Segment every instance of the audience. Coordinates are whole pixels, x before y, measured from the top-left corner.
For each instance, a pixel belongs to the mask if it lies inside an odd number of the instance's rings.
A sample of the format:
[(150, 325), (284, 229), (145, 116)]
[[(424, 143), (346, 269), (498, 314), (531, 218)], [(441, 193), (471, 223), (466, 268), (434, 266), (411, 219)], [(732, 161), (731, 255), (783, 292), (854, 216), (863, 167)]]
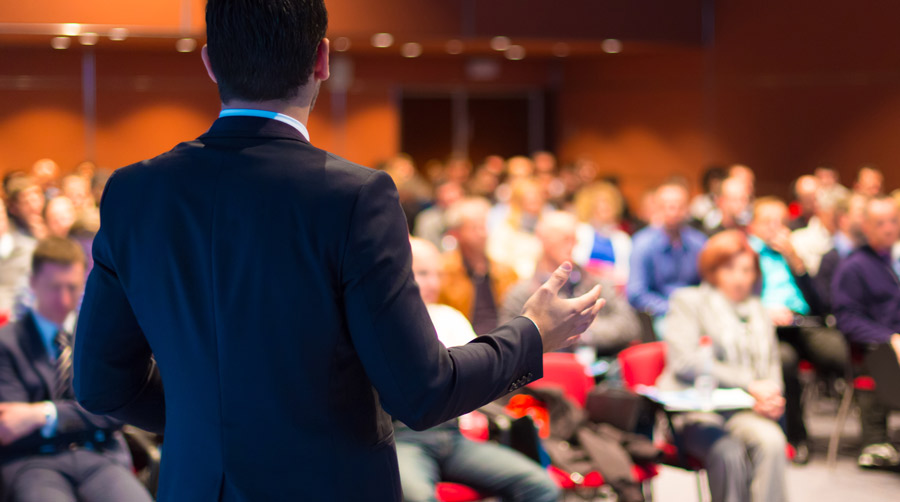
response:
[(859, 171), (854, 187), (854, 192), (869, 197), (873, 197), (881, 194), (883, 189), (883, 182), (884, 178), (882, 172), (873, 166), (863, 166)]
[(708, 337), (712, 344), (714, 357), (709, 373), (714, 377), (719, 387), (744, 389), (756, 400), (752, 410), (723, 413), (687, 413), (675, 417), (677, 431), (687, 453), (703, 462), (713, 502), (726, 501), (772, 502), (785, 500), (786, 439), (777, 422), (784, 412), (779, 352), (773, 325), (761, 300), (753, 292), (759, 277), (759, 260), (743, 233), (733, 230), (720, 233), (711, 238), (699, 255), (699, 268), (703, 278), (701, 286), (678, 289), (671, 296), (664, 337), (668, 347), (666, 368), (658, 383), (661, 389), (678, 390), (692, 386), (704, 369), (699, 349), (702, 337)]
[[(520, 173), (512, 183), (508, 207), (505, 212), (493, 213), (494, 218), (503, 213), (502, 218), (492, 227), (489, 219), (488, 254), (492, 260), (511, 267), (519, 277), (530, 277), (534, 272), (534, 267), (540, 253), (540, 243), (534, 235), (534, 230), (538, 220), (545, 210), (546, 198), (542, 187), (537, 181)], [(524, 158), (520, 163), (527, 161), (530, 166), (530, 159)], [(511, 170), (513, 165), (511, 160), (510, 165)]]
[[(686, 187), (678, 183), (666, 183), (655, 191), (655, 202), (660, 225), (651, 225), (634, 235), (630, 271), (626, 291), (632, 307), (660, 320), (668, 312), (668, 296), (678, 288), (700, 284), (700, 279), (697, 269), (697, 257), (706, 240), (703, 233), (687, 225), (689, 193)], [(662, 330), (657, 320), (657, 335)]]
[(615, 186), (606, 182), (596, 182), (581, 189), (575, 199), (575, 211), (580, 222), (577, 233), (577, 244), (573, 254), (574, 261), (595, 276), (607, 279), (618, 287), (624, 287), (629, 275), (630, 259), (632, 242), (630, 236), (620, 228), (622, 214), (624, 209), (623, 197)]
[(479, 197), (470, 197), (462, 200), (449, 207), (445, 215), (445, 224), (448, 230), (448, 235), (456, 241), (456, 248), (446, 252), (443, 258), (443, 285), (440, 295), (440, 303), (451, 306), (464, 314), (472, 325), (476, 333), (488, 333), (498, 326), (499, 310), (506, 292), (517, 280), (517, 276), (511, 267), (492, 261), (487, 255), (487, 218), (491, 207), (488, 201)]
[(415, 236), (429, 241), (439, 248), (443, 247), (441, 241), (446, 230), (444, 220), (444, 214), (447, 208), (464, 196), (463, 186), (459, 183), (454, 181), (441, 181), (435, 184), (435, 202), (433, 206), (420, 212), (415, 218), (414, 231)]
[[(413, 270), (440, 339), (447, 347), (463, 344), (520, 313), (525, 300), (562, 261), (576, 264), (560, 295), (571, 298), (600, 284), (607, 306), (571, 350), (589, 346), (598, 357), (611, 357), (639, 339), (643, 328), (637, 312), (649, 314), (657, 333), (669, 346), (668, 364), (659, 386), (676, 390), (691, 386), (698, 371), (699, 337), (710, 337), (717, 357), (712, 371), (721, 387), (741, 387), (757, 400), (753, 411), (688, 414), (676, 419), (686, 452), (704, 462), (714, 500), (784, 500), (784, 441), (794, 444), (798, 463), (808, 459), (807, 433), (803, 418), (799, 360), (810, 361), (823, 382), (845, 375), (850, 344), (861, 353), (875, 344), (890, 344), (900, 353), (900, 229), (897, 201), (884, 196), (884, 175), (872, 166), (861, 168), (851, 191), (841, 185), (836, 169), (821, 166), (793, 182), (793, 219), (786, 204), (772, 197), (756, 198), (756, 174), (744, 164), (710, 168), (704, 173), (702, 193), (691, 200), (687, 186), (672, 180), (634, 200), (638, 212), (630, 213), (623, 193), (640, 194), (586, 157), (561, 166), (551, 152), (508, 158), (489, 156), (476, 166), (460, 155), (429, 162), (420, 173), (409, 156), (400, 154), (380, 166), (393, 177), (412, 230)], [(53, 466), (41, 472), (48, 487), (64, 478), (69, 489), (82, 483), (96, 493), (89, 481), (71, 476), (54, 459), (66, 456), (109, 473), (109, 492), (134, 489), (134, 476), (126, 471), (128, 456), (120, 454), (118, 423), (76, 411), (77, 420), (70, 420), (71, 398), (58, 399), (47, 386), (37, 390), (12, 370), (20, 357), (37, 357), (28, 363), (52, 372), (60, 351), (49, 333), (63, 321), (44, 312), (53, 301), (71, 313), (77, 303), (68, 292), (51, 300), (45, 280), (63, 269), (90, 271), (92, 241), (100, 224), (98, 205), (111, 172), (86, 161), (67, 174), (51, 159), (41, 159), (28, 170), (5, 173), (0, 201), (0, 323), (11, 322), (0, 334), (0, 472), (5, 489), (41, 491), (23, 462), (51, 462)], [(459, 481), (507, 500), (555, 500), (557, 489), (541, 466), (507, 448), (464, 440), (455, 421), (418, 434), (397, 423), (396, 439), (406, 500), (434, 500), (437, 481)], [(900, 467), (900, 455), (888, 440), (886, 411), (872, 392), (858, 391), (863, 441), (857, 463), (863, 467)], [(32, 275), (32, 254), (39, 243), (83, 250), (75, 261), (42, 260)], [(41, 338), (40, 354), (23, 354), (20, 337)], [(47, 425), (50, 407), (57, 407), (56, 430)], [(117, 499), (144, 500), (147, 494), (141, 490)], [(52, 455), (34, 455), (37, 446), (56, 449)], [(103, 430), (103, 441), (85, 436)], [(22, 423), (5, 423), (18, 416)]]
[(35, 306), (27, 315), (0, 330), (0, 444), (0, 468), (5, 496), (8, 500), (41, 502), (60, 500), (81, 500), (86, 502), (117, 501), (150, 501), (151, 497), (133, 474), (131, 456), (120, 431), (122, 422), (87, 412), (75, 400), (71, 378), (74, 313), (84, 287), (85, 275), (83, 251), (74, 241), (52, 237), (39, 242), (33, 254), (30, 285), (35, 297)]
[(24, 176), (11, 177), (6, 187), (7, 195), (7, 209), (15, 231), (35, 241), (44, 238), (48, 233), (43, 215), (46, 198), (40, 185), (31, 178)]
[(743, 230), (749, 222), (751, 194), (751, 188), (746, 181), (733, 177), (721, 181), (720, 194), (716, 200), (715, 207), (696, 225), (710, 237), (722, 231), (735, 229)]
[(776, 327), (781, 344), (782, 369), (785, 386), (786, 407), (785, 426), (788, 439), (797, 451), (795, 461), (802, 464), (808, 461), (809, 453), (801, 399), (802, 391), (798, 371), (800, 359), (810, 361), (822, 374), (843, 375), (847, 357), (847, 348), (841, 333), (825, 325), (823, 307), (805, 266), (790, 241), (787, 206), (778, 198), (764, 197), (756, 201), (749, 230), (749, 243), (759, 256), (762, 278), (761, 299)]
[(26, 238), (21, 234), (13, 231), (7, 213), (4, 200), (0, 199), (0, 319), (5, 319), (1, 324), (12, 317), (16, 295), (23, 289), (27, 287), (27, 279), (30, 274), (31, 262), (31, 257), (36, 243), (32, 240)]
[[(844, 332), (851, 343), (864, 347), (875, 344), (891, 344), (900, 356), (900, 267), (891, 254), (892, 247), (900, 240), (900, 223), (897, 204), (893, 199), (883, 196), (873, 196), (865, 206), (863, 228), (865, 243), (846, 258), (838, 267), (833, 284), (833, 298), (838, 327)], [(887, 430), (887, 413), (872, 391), (861, 389), (856, 393), (861, 413), (860, 417), (863, 447), (857, 463), (862, 467), (895, 467), (900, 465), (900, 455), (890, 442)]]
[[(612, 282), (607, 279), (596, 279), (585, 269), (576, 265), (573, 269), (569, 280), (559, 292), (561, 298), (574, 298), (586, 293), (599, 284), (602, 288), (600, 296), (606, 300), (606, 305), (592, 324), (581, 336), (580, 344), (594, 348), (599, 358), (613, 356), (640, 338), (641, 326), (636, 314), (624, 298), (618, 295)], [(506, 322), (520, 315), (527, 300), (550, 276), (564, 262), (571, 261), (576, 241), (577, 220), (572, 214), (565, 212), (553, 212), (544, 215), (537, 226), (536, 234), (542, 245), (542, 252), (533, 277), (519, 282), (508, 293), (501, 312), (500, 322)]]
[[(435, 488), (441, 480), (462, 483), (507, 501), (526, 502), (556, 502), (559, 490), (546, 471), (537, 463), (510, 448), (491, 442), (476, 442), (465, 438), (459, 431), (458, 421), (454, 419), (436, 427), (420, 432), (414, 431), (398, 421), (394, 422), (396, 446), (403, 497), (406, 502), (436, 501)], [(451, 307), (437, 304), (441, 287), (441, 256), (436, 246), (426, 240), (413, 238), (411, 244), (414, 276), (433, 322), (439, 339), (447, 348), (465, 344), (476, 336), (463, 314)]]
[(803, 175), (794, 182), (793, 189), (795, 202), (792, 206), (796, 208), (796, 213), (790, 220), (788, 226), (792, 231), (806, 227), (813, 216), (816, 212), (819, 190), (819, 183), (817, 177), (810, 175)]

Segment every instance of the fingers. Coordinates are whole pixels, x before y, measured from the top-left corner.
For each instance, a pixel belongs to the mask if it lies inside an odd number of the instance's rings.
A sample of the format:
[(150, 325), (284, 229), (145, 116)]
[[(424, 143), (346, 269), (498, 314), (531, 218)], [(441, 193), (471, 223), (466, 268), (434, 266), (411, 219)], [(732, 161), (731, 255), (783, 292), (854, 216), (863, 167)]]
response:
[(601, 286), (597, 285), (584, 295), (570, 300), (575, 312), (582, 312), (591, 307), (597, 302), (600, 296)]
[(568, 262), (563, 262), (553, 273), (544, 286), (554, 293), (554, 295), (558, 294), (559, 290), (565, 285), (569, 278), (573, 266)]

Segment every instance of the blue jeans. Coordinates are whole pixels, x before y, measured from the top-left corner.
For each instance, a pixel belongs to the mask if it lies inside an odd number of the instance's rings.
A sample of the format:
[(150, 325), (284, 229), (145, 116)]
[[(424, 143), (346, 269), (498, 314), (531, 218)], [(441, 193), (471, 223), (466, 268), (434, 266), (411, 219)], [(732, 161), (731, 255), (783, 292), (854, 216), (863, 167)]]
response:
[(543, 467), (518, 452), (499, 444), (474, 442), (463, 437), (456, 428), (439, 427), (418, 433), (408, 429), (397, 430), (395, 437), (404, 502), (435, 502), (435, 485), (441, 481), (460, 483), (492, 496), (498, 496), (506, 502), (556, 502), (560, 491)]

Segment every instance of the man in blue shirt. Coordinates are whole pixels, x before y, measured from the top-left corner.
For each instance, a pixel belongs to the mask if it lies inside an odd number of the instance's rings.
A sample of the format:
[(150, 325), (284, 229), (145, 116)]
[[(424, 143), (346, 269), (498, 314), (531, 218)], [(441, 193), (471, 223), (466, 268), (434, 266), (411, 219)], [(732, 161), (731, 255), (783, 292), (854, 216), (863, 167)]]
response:
[(32, 258), (31, 286), (36, 304), (23, 317), (0, 330), (0, 467), (3, 489), (7, 496), (16, 501), (69, 501), (80, 500), (88, 502), (115, 501), (151, 501), (150, 496), (133, 474), (130, 454), (119, 431), (122, 422), (89, 413), (75, 402), (71, 381), (72, 343), (70, 319), (83, 290), (85, 278), (85, 256), (79, 245), (67, 239), (52, 238), (39, 242)]
[[(687, 225), (689, 210), (689, 192), (683, 184), (672, 182), (659, 186), (655, 193), (656, 210), (659, 216), (660, 226), (650, 226), (634, 235), (630, 272), (626, 290), (629, 301), (635, 309), (646, 313), (659, 321), (668, 311), (668, 297), (677, 288), (699, 285), (700, 279), (697, 267), (697, 258), (706, 241), (706, 236), (701, 232)], [(657, 334), (661, 335), (658, 324), (656, 321)]]
[(757, 200), (754, 205), (752, 221), (748, 227), (750, 244), (758, 254), (762, 280), (761, 289), (762, 301), (776, 327), (780, 339), (786, 402), (785, 413), (785, 430), (788, 440), (796, 448), (795, 463), (805, 463), (808, 459), (807, 433), (801, 403), (802, 388), (798, 377), (798, 366), (801, 359), (810, 361), (821, 374), (842, 375), (847, 362), (847, 347), (842, 334), (824, 323), (825, 311), (803, 262), (791, 244), (787, 205), (775, 197), (765, 197)]

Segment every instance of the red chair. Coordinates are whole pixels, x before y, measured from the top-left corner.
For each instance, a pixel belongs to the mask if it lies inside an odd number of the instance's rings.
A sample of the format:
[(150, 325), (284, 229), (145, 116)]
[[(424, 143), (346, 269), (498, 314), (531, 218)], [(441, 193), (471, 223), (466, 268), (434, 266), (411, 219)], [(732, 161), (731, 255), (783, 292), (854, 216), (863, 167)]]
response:
[(565, 395), (577, 403), (580, 407), (584, 407), (588, 393), (594, 384), (593, 378), (587, 374), (584, 366), (576, 360), (574, 354), (568, 353), (549, 353), (544, 355), (543, 362), (544, 377), (530, 384), (532, 388), (539, 388), (551, 386), (561, 388)]
[(464, 485), (454, 483), (440, 482), (436, 488), (436, 497), (439, 502), (477, 502), (487, 498), (474, 489)]
[[(544, 355), (543, 371), (544, 377), (528, 385), (533, 388), (552, 387), (561, 388), (566, 396), (583, 408), (586, 402), (588, 393), (594, 385), (594, 380), (586, 371), (585, 367), (575, 359), (575, 355), (570, 353), (549, 353)], [(595, 471), (583, 475), (576, 473), (569, 473), (552, 465), (548, 470), (559, 487), (565, 491), (573, 491), (583, 489), (596, 490), (605, 485), (605, 481), (600, 473)], [(642, 484), (647, 482), (659, 473), (655, 465), (635, 466), (634, 475), (635, 480)]]

